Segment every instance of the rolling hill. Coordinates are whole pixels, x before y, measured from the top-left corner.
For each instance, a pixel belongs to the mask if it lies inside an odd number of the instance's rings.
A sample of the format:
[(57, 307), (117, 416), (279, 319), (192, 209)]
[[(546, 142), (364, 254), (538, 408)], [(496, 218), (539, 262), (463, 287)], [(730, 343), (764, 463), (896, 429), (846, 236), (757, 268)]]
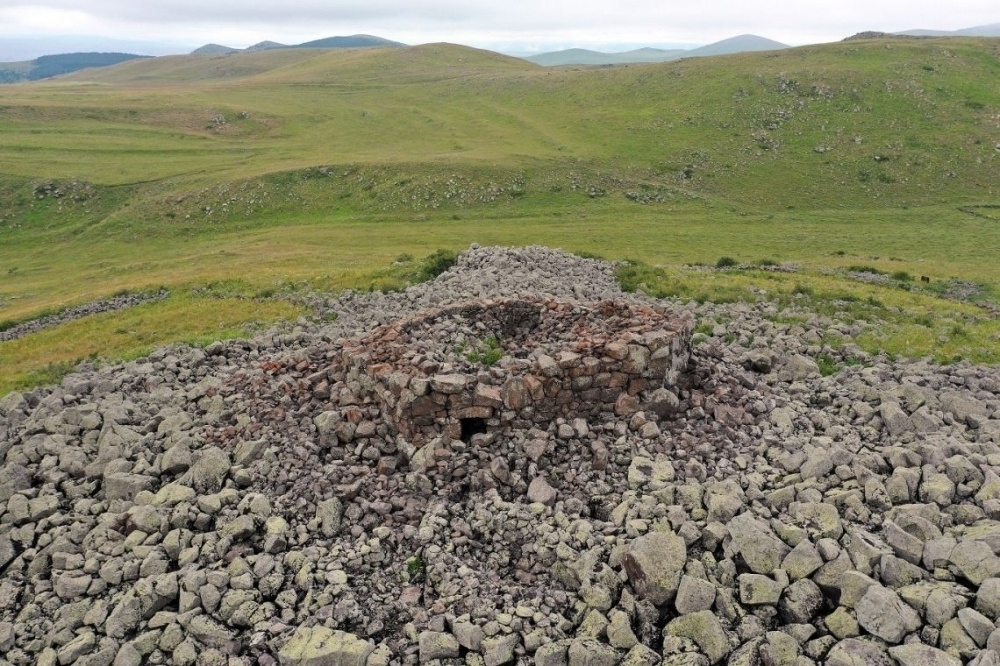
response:
[[(150, 57), (126, 53), (98, 53), (74, 53), (43, 56), (31, 61), (0, 63), (0, 84), (34, 81), (72, 73), (82, 69), (106, 67), (131, 60), (143, 59)], [(296, 45), (286, 45), (271, 41), (260, 42), (245, 49), (237, 49), (218, 44), (207, 44), (193, 51), (190, 55), (207, 56), (222, 56), (240, 53), (252, 53), (275, 50), (298, 49), (348, 49), (390, 47), (403, 47), (401, 43), (369, 35), (353, 35), (332, 37), (315, 40)]]
[(788, 45), (753, 35), (742, 35), (694, 49), (669, 49), (643, 48), (625, 52), (609, 53), (584, 49), (571, 49), (545, 53), (524, 57), (528, 61), (544, 66), (581, 65), (608, 65), (665, 62), (682, 58), (732, 54), (747, 52), (786, 49)]
[[(189, 55), (140, 60), (5, 89), (0, 144), (0, 325), (126, 290), (164, 286), (188, 295), (169, 304), (170, 332), (154, 339), (185, 340), (185, 319), (205, 310), (203, 299), (269, 298), (284, 294), (308, 299), (315, 289), (400, 287), (389, 267), (441, 249), (480, 244), (543, 244), (672, 267), (720, 260), (786, 262), (799, 267), (787, 278), (696, 273), (679, 279), (687, 293), (756, 299), (760, 291), (784, 290), (790, 300), (823, 290), (837, 295), (835, 308), (900, 303), (902, 292), (830, 285), (829, 273), (857, 265), (900, 276), (927, 275), (942, 289), (952, 278), (988, 293), (1000, 287), (991, 247), (1000, 246), (1000, 150), (996, 120), (1000, 110), (998, 42), (988, 38), (877, 39), (611, 68), (547, 68), (501, 54), (448, 44), (378, 49), (278, 49), (216, 57)], [(94, 328), (94, 340), (129, 339), (136, 349), (147, 343), (139, 332), (167, 325), (126, 326), (111, 320)], [(38, 343), (37, 359), (72, 359), (84, 341), (65, 337)], [(962, 319), (949, 339), (976, 328)], [(934, 341), (945, 334), (919, 324)]]
[(961, 37), (1000, 37), (1000, 23), (977, 26), (953, 31), (949, 31), (918, 29), (904, 31), (896, 34), (912, 36), (946, 37), (946, 36)]
[(523, 59), (544, 66), (581, 65), (609, 65), (658, 62), (665, 62), (683, 57), (688, 53), (684, 49), (669, 49), (643, 48), (630, 51), (611, 53), (576, 48), (528, 56)]
[[(164, 186), (178, 180), (208, 182), (267, 174), (331, 163), (404, 164), (496, 165), (498, 174), (527, 167), (540, 173), (564, 171), (569, 162), (622, 173), (635, 170), (618, 189), (640, 185), (689, 191), (765, 207), (869, 202), (877, 197), (911, 205), (991, 189), (991, 171), (999, 158), (988, 123), (999, 94), (987, 83), (997, 76), (991, 41), (949, 39), (900, 42), (887, 54), (878, 40), (636, 66), (627, 70), (555, 71), (495, 53), (447, 44), (372, 50), (281, 49), (213, 58), (179, 56), (132, 62), (71, 75), (54, 88), (38, 84), (5, 100), (10, 109), (0, 153), (8, 175), (62, 178), (84, 173), (95, 183), (133, 183), (137, 173)], [(111, 151), (118, 144), (129, 149), (129, 167), (96, 159), (89, 150)], [(65, 137), (77, 135), (72, 152), (62, 148)], [(127, 140), (114, 138), (128, 126)]]
[(375, 36), (367, 35), (354, 35), (350, 36), (336, 36), (314, 40), (295, 45), (288, 45), (270, 41), (260, 42), (244, 49), (238, 49), (216, 44), (208, 44), (193, 51), (190, 55), (225, 55), (242, 52), (252, 52), (281, 49), (342, 49), (392, 47), (401, 47), (406, 45), (401, 43)]
[[(7, 99), (14, 112), (0, 151), (8, 170), (30, 177), (74, 174), (73, 161), (90, 164), (86, 139), (71, 152), (37, 138), (58, 127), (47, 121), (54, 117), (83, 133), (111, 131), (131, 113), (130, 143), (139, 155), (132, 159), (158, 178), (180, 176), (154, 152), (161, 132), (178, 132), (186, 138), (171, 152), (194, 167), (214, 169), (203, 178), (219, 179), (218, 168), (243, 160), (230, 150), (242, 147), (255, 155), (247, 175), (328, 162), (377, 161), (496, 159), (501, 164), (573, 159), (624, 161), (645, 168), (699, 161), (717, 176), (687, 182), (738, 198), (795, 199), (813, 187), (781, 194), (750, 186), (746, 179), (773, 178), (778, 171), (807, 182), (825, 172), (857, 199), (867, 188), (852, 171), (886, 172), (887, 184), (873, 177), (872, 188), (884, 186), (897, 197), (925, 198), (944, 183), (928, 186), (922, 174), (933, 164), (969, 168), (972, 153), (992, 165), (997, 155), (986, 125), (999, 94), (987, 83), (995, 78), (990, 41), (946, 39), (899, 42), (892, 53), (882, 54), (879, 40), (645, 65), (620, 71), (558, 72), (492, 52), (445, 44), (374, 50), (281, 49), (213, 58), (178, 56), (131, 62), (63, 77), (57, 89), (40, 83)], [(220, 114), (232, 119), (224, 128), (209, 127), (211, 117)], [(35, 116), (15, 112), (24, 103), (37, 110)], [(104, 169), (87, 167), (92, 179), (99, 179)], [(77, 109), (106, 109), (103, 113), (78, 114)], [(958, 137), (980, 140), (971, 148)], [(944, 48), (963, 54), (950, 59)]]
[(764, 51), (787, 49), (788, 45), (756, 35), (744, 34), (719, 41), (705, 46), (687, 51), (687, 56), (698, 57)]
[(227, 55), (241, 52), (241, 49), (238, 49), (222, 45), (213, 43), (211, 44), (207, 44), (191, 52), (191, 55)]

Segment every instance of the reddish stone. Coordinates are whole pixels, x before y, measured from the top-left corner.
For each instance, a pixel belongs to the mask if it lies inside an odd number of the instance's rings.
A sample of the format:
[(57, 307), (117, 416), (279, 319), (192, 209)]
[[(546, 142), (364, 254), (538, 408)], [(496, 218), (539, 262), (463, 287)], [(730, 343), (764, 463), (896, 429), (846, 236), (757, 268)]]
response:
[(446, 424), (443, 428), (443, 433), (451, 439), (456, 440), (460, 439), (461, 435), (461, 426), (458, 422)]
[(454, 410), (462, 409), (473, 406), (473, 396), (466, 393), (461, 394), (448, 396), (447, 405), (449, 411)]
[(377, 475), (388, 476), (394, 472), (397, 466), (398, 462), (397, 458), (388, 456), (384, 456), (379, 459), (376, 468)]
[(649, 388), (649, 381), (643, 378), (635, 377), (629, 383), (628, 391), (629, 395), (635, 396)]
[(410, 410), (412, 416), (417, 417), (426, 416), (437, 412), (441, 408), (430, 396), (422, 396), (419, 397), (411, 403)]
[(515, 377), (508, 380), (503, 386), (501, 391), (504, 404), (507, 408), (515, 411), (519, 411), (531, 403), (531, 396), (527, 387), (523, 379)]
[(638, 399), (623, 392), (616, 401), (614, 410), (616, 415), (620, 417), (630, 416), (639, 410), (640, 405)]
[(605, 352), (609, 357), (615, 360), (622, 360), (628, 355), (628, 349), (627, 345), (621, 342), (613, 342), (605, 346)]
[(544, 386), (540, 379), (531, 375), (527, 375), (522, 378), (528, 391), (533, 400), (538, 401), (543, 399), (545, 395)]
[(368, 367), (367, 372), (370, 376), (377, 377), (386, 376), (392, 374), (394, 368), (388, 363), (380, 363)]
[(478, 418), (485, 419), (492, 418), (493, 414), (493, 408), (482, 406), (471, 406), (460, 409), (450, 411), (451, 417), (460, 419), (471, 418)]
[(487, 385), (479, 384), (476, 388), (474, 405), (494, 408), (498, 408), (503, 404), (503, 400), (500, 389), (496, 387)]
[(581, 362), (581, 358), (580, 355), (572, 352), (562, 351), (557, 356), (556, 360), (560, 368), (564, 369), (571, 369), (579, 366)]
[(567, 389), (560, 391), (555, 400), (556, 404), (564, 406), (569, 404), (573, 402), (576, 396), (572, 390)]
[(608, 383), (609, 388), (621, 389), (627, 386), (629, 379), (629, 377), (626, 373), (616, 372), (611, 374), (611, 377)]
[(344, 411), (344, 415), (345, 419), (355, 425), (361, 422), (363, 418), (363, 414), (360, 408), (356, 406), (349, 406)]
[(592, 462), (592, 469), (596, 471), (602, 471), (606, 469), (611, 455), (605, 445), (600, 442), (595, 442), (592, 446), (593, 459)]

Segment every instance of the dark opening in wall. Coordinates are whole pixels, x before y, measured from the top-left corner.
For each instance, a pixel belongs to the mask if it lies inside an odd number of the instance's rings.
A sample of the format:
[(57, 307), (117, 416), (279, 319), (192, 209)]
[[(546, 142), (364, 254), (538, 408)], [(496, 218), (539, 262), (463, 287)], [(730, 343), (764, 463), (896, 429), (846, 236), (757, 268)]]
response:
[(460, 421), (461, 433), (460, 438), (463, 442), (470, 443), (473, 435), (478, 434), (483, 434), (487, 433), (487, 423), (485, 418), (462, 418)]

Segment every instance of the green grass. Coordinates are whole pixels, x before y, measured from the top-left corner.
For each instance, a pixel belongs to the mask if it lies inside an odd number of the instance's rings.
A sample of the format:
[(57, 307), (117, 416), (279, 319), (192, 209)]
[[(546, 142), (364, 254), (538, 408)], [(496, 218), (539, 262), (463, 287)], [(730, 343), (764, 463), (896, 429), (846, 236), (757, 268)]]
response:
[[(859, 41), (643, 66), (554, 70), (474, 49), (445, 45), (369, 51), (276, 51), (219, 58), (177, 57), (131, 62), (50, 82), (4, 88), (0, 132), (0, 321), (20, 321), (129, 289), (182, 288), (245, 304), (304, 291), (352, 288), (394, 290), (431, 277), (470, 244), (545, 244), (587, 256), (636, 261), (621, 271), (624, 286), (679, 299), (735, 301), (775, 296), (786, 311), (800, 305), (882, 322), (859, 342), (894, 354), (994, 360), (997, 346), (983, 311), (942, 299), (959, 280), (981, 285), (975, 299), (996, 303), (1000, 285), (994, 258), (983, 248), (1000, 247), (1000, 158), (994, 137), (1000, 90), (988, 83), (1000, 76), (997, 39)], [(70, 354), (57, 351), (62, 330), (40, 334), (29, 361), (0, 344), (0, 377), (25, 377), (92, 354), (119, 357), (128, 350), (97, 341)], [(176, 322), (153, 342), (134, 341), (127, 349), (208, 335), (197, 322), (204, 298), (186, 297), (144, 307)], [(888, 277), (891, 284), (880, 288), (844, 278), (857, 268)], [(745, 264), (768, 268), (793, 263), (798, 273), (734, 269)], [(941, 328), (950, 317), (962, 336)], [(723, 264), (734, 270), (684, 269)]]
[[(869, 353), (912, 358), (930, 357), (943, 364), (963, 359), (978, 363), (1000, 364), (1000, 321), (985, 310), (974, 305), (943, 299), (932, 289), (902, 289), (893, 284), (875, 285), (855, 281), (840, 275), (806, 269), (794, 274), (777, 273), (757, 270), (705, 272), (686, 268), (660, 268), (630, 261), (619, 269), (619, 279), (628, 291), (639, 290), (656, 297), (719, 303), (738, 302), (775, 304), (778, 312), (771, 317), (781, 323), (805, 323), (820, 315), (846, 324), (865, 323), (866, 327), (853, 337), (839, 334), (824, 339), (824, 343), (837, 349), (850, 341)], [(822, 375), (834, 374), (839, 369), (827, 354), (818, 359)], [(713, 326), (704, 321), (695, 331), (710, 336)]]
[(217, 340), (244, 336), (280, 320), (292, 319), (307, 313), (301, 308), (281, 301), (257, 301), (240, 298), (214, 297), (187, 293), (172, 296), (164, 301), (142, 305), (122, 311), (89, 316), (14, 340), (0, 343), (0, 394), (58, 380), (83, 360), (105, 361), (128, 360), (148, 354), (154, 347), (177, 342), (204, 345)]

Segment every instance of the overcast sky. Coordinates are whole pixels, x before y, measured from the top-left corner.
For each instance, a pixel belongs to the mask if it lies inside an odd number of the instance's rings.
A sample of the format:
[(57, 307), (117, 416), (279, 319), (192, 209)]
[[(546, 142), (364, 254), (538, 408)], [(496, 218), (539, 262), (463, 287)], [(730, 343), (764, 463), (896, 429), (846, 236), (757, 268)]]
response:
[(334, 35), (372, 34), (411, 44), (445, 41), (509, 52), (536, 52), (570, 47), (611, 48), (646, 45), (702, 45), (739, 34), (752, 33), (793, 45), (835, 41), (863, 30), (899, 31), (916, 28), (950, 30), (1000, 22), (999, 0), (773, 0), (427, 0), (170, 0), (0, 0), (0, 57), (44, 37), (49, 44), (54, 37), (68, 37), (127, 41), (160, 53), (181, 50), (213, 42), (241, 48), (266, 39), (291, 44)]

